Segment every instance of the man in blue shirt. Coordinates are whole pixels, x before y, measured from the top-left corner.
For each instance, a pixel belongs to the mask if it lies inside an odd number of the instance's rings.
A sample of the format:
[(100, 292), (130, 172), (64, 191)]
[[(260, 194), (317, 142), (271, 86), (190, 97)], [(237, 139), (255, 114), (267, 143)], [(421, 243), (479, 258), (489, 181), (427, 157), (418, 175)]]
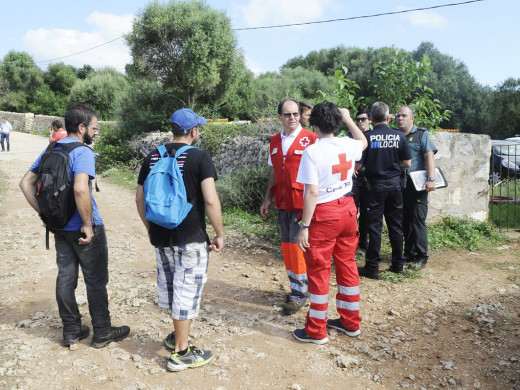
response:
[(417, 191), (414, 186), (411, 179), (409, 177), (406, 187), (403, 191), (403, 202), (404, 210), (403, 214), (404, 250), (404, 256), (407, 261), (418, 265), (421, 269), (425, 267), (428, 259), (428, 237), (426, 221), (428, 209), (428, 193), (435, 190), (435, 171), (434, 154), (438, 152), (430, 134), (426, 129), (418, 128), (414, 123), (415, 118), (413, 109), (409, 106), (405, 105), (400, 107), (396, 116), (396, 120), (398, 127), (403, 133), (408, 141), (412, 158), (410, 172), (421, 170), (427, 170), (427, 180), (423, 190)]
[[(77, 209), (74, 215), (62, 229), (54, 230), (58, 272), (56, 284), (56, 295), (59, 311), (63, 324), (64, 345), (69, 347), (90, 335), (89, 327), (81, 324), (81, 317), (76, 300), (75, 291), (77, 285), (79, 265), (81, 267), (87, 292), (87, 296), (94, 334), (91, 345), (96, 348), (101, 348), (113, 341), (117, 341), (126, 337), (130, 330), (128, 326), (112, 327), (108, 305), (108, 296), (106, 286), (108, 282), (108, 253), (105, 229), (92, 193), (90, 181), (95, 178), (95, 164), (93, 151), (88, 147), (78, 147), (69, 152), (69, 168)], [(63, 144), (77, 141), (89, 146), (99, 130), (97, 113), (84, 105), (77, 105), (68, 110), (65, 116), (65, 120), (68, 136), (57, 142)], [(40, 210), (36, 197), (37, 175), (43, 153), (38, 158), (21, 180), (20, 187), (30, 205), (40, 214)]]

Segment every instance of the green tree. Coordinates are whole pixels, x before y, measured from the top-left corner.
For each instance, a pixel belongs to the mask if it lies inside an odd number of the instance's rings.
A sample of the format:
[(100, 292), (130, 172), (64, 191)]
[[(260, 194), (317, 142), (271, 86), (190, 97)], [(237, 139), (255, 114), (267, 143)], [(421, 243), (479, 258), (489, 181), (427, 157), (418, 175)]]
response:
[(483, 106), (487, 95), (491, 90), (478, 84), (470, 74), (465, 64), (461, 61), (456, 60), (450, 56), (439, 52), (431, 42), (422, 42), (416, 50), (412, 52), (413, 58), (418, 62), (426, 54), (430, 59), (432, 72), (429, 74), (427, 84), (435, 91), (435, 95), (442, 97), (442, 104), (452, 112), (451, 116), (440, 123), (443, 128), (458, 129), (465, 132), (478, 133), (486, 133), (483, 123), (484, 119), (483, 114)]
[[(0, 69), (0, 77), (3, 81), (3, 86), (7, 93), (1, 96), (0, 105), (2, 109), (9, 111), (22, 112), (31, 111), (34, 98), (39, 90), (45, 89), (45, 83), (43, 77), (43, 71), (36, 66), (31, 56), (25, 52), (20, 52), (10, 51), (5, 57)], [(41, 114), (44, 112), (35, 112)]]
[(94, 73), (95, 73), (95, 71), (93, 67), (87, 64), (84, 64), (82, 68), (77, 69), (77, 77), (81, 79), (85, 79), (90, 75)]
[(277, 113), (277, 106), (280, 101), (286, 98), (291, 98), (299, 100), (306, 100), (312, 102), (319, 98), (318, 91), (320, 90), (325, 92), (332, 93), (333, 89), (333, 78), (324, 75), (320, 72), (316, 70), (310, 70), (299, 67), (294, 68), (284, 67), (280, 73), (276, 72), (268, 72), (260, 75), (255, 79), (253, 89), (255, 92), (254, 117), (271, 117)]
[(57, 63), (49, 65), (47, 70), (44, 74), (44, 79), (46, 83), (50, 88), (53, 92), (59, 95), (65, 96), (69, 95), (71, 90), (74, 85), (78, 80), (77, 71), (73, 66), (67, 65), (63, 63)]
[(520, 78), (509, 78), (501, 84), (497, 86), (493, 92), (489, 94), (488, 98), (485, 105), (486, 120), (484, 121), (483, 126), (486, 130), (486, 134), (488, 134), (494, 139), (502, 139), (515, 136), (520, 133)]
[[(166, 90), (172, 91), (171, 111), (182, 106), (201, 109), (199, 102), (220, 101), (223, 106), (230, 102), (225, 97), (226, 90), (235, 81), (232, 76), (237, 73), (237, 66), (244, 66), (242, 57), (237, 53), (236, 42), (231, 26), (231, 21), (223, 12), (212, 9), (203, 1), (176, 2), (172, 0), (165, 4), (155, 1), (149, 4), (141, 14), (137, 15), (131, 32), (126, 37), (133, 59), (132, 69), (134, 74), (142, 77), (148, 75), (163, 85)], [(242, 83), (246, 80), (242, 78)]]
[(431, 73), (430, 60), (426, 54), (418, 61), (414, 60), (409, 52), (394, 48), (386, 49), (391, 56), (380, 60), (373, 64), (374, 74), (370, 84), (375, 99), (386, 102), (394, 113), (400, 105), (408, 104), (415, 110), (416, 124), (427, 128), (434, 129), (444, 120), (450, 117), (450, 110), (442, 111), (441, 102), (435, 98), (433, 89), (427, 85), (428, 77)]
[(69, 106), (80, 103), (85, 104), (98, 112), (101, 120), (114, 120), (116, 116), (116, 112), (120, 100), (127, 86), (127, 81), (124, 75), (111, 68), (101, 69), (84, 80), (80, 80), (71, 88)]

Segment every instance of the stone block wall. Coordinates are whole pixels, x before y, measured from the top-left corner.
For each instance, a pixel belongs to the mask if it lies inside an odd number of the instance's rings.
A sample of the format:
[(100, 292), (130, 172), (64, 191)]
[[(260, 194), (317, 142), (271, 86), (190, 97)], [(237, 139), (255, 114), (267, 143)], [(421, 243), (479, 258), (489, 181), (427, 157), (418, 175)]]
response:
[(487, 220), (488, 214), (488, 200), (491, 147), (491, 138), (487, 135), (482, 135), (463, 133), (435, 132), (434, 139), (439, 152), (435, 155), (435, 164), (442, 169), (448, 182), (447, 188), (437, 190), (431, 193), (429, 199), (429, 206), (428, 219), (432, 220), (448, 215), (458, 217), (469, 217), (481, 221)]

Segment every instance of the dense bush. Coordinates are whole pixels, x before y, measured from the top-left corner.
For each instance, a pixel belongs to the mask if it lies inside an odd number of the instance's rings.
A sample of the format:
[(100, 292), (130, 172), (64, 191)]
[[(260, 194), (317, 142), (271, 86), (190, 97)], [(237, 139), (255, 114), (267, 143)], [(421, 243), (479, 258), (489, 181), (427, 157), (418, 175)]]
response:
[(217, 190), (223, 208), (228, 209), (236, 207), (251, 213), (258, 213), (264, 197), (267, 185), (270, 168), (268, 167), (246, 169), (230, 174), (222, 175), (216, 183)]
[(96, 168), (98, 172), (102, 172), (114, 166), (129, 165), (135, 155), (129, 147), (127, 140), (119, 129), (101, 125), (99, 137), (96, 141), (94, 146), (94, 150), (98, 155), (96, 158)]

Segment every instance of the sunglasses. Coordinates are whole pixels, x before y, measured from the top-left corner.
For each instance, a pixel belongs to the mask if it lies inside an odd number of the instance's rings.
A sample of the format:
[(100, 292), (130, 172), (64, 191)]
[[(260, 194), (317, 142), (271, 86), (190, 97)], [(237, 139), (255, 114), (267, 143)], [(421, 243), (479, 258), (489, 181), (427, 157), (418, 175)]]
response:
[(294, 113), (283, 113), (282, 115), (286, 118), (288, 119), (292, 117), (290, 116), (294, 116), (295, 118), (299, 116), (301, 114), (298, 112)]

